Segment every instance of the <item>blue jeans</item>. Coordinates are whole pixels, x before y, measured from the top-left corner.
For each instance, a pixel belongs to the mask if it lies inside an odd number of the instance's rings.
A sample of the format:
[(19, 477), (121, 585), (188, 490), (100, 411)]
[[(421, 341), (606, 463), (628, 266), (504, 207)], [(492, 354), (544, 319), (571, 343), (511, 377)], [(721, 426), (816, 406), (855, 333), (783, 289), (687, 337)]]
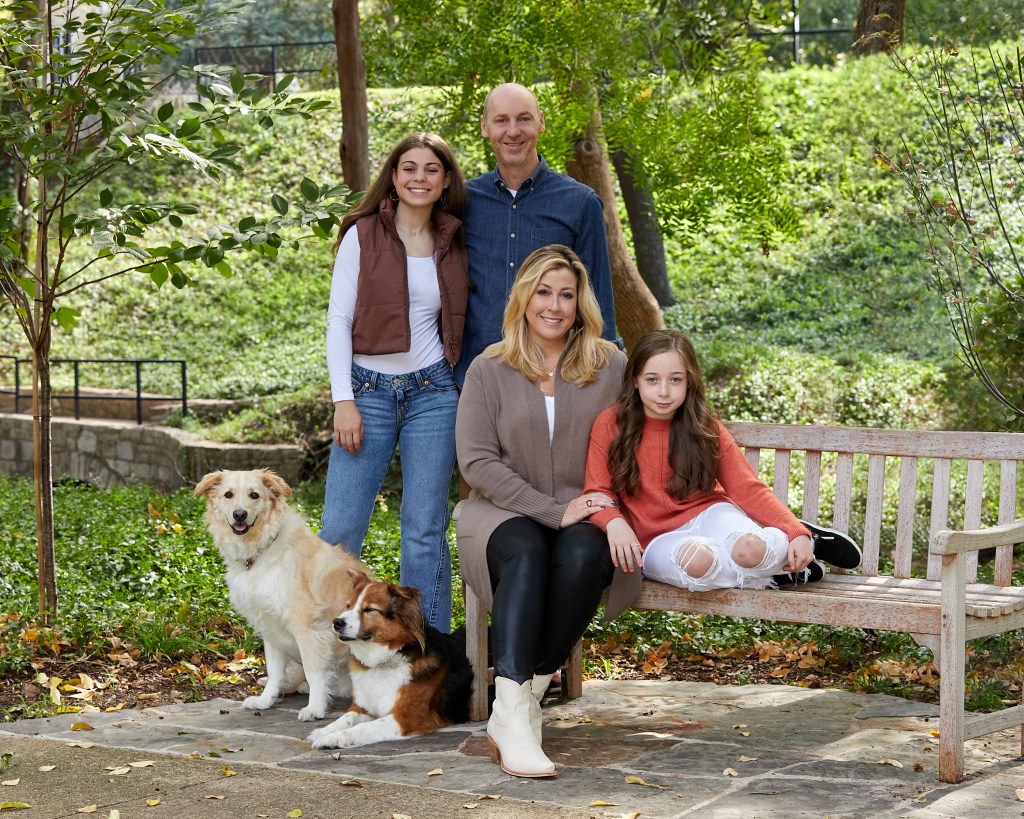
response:
[(354, 399), (363, 419), (364, 432), (359, 453), (353, 454), (334, 443), (329, 460), (320, 537), (329, 543), (339, 545), (359, 557), (376, 500), (398, 446), (402, 473), (400, 583), (421, 590), (421, 608), (429, 624), (446, 633), (451, 629), (451, 560), (446, 532), (449, 524), (449, 488), (455, 460), (455, 425), (458, 395), (450, 366), (444, 359), (419, 371), (401, 375), (387, 375), (352, 365)]

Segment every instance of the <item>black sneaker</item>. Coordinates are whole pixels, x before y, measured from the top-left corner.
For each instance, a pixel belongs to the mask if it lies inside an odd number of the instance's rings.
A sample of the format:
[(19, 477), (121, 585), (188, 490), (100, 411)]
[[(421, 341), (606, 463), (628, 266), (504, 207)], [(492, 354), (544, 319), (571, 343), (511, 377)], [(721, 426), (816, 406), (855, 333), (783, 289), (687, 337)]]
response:
[(802, 585), (809, 583), (820, 581), (825, 575), (824, 567), (816, 560), (813, 560), (803, 571), (776, 575), (773, 576), (773, 580), (778, 587)]
[(847, 535), (834, 530), (809, 523), (805, 521), (801, 521), (812, 533), (813, 549), (814, 557), (835, 566), (845, 569), (855, 569), (861, 564), (861, 551), (855, 542)]

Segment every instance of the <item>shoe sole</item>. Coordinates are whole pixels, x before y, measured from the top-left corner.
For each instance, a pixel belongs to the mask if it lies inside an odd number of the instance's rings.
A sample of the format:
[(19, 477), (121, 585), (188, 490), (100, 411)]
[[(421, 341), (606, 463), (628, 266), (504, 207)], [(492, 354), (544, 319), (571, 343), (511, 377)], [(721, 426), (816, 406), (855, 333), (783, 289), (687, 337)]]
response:
[(557, 769), (550, 772), (532, 773), (528, 773), (518, 772), (506, 767), (502, 762), (500, 751), (489, 734), (486, 734), (486, 738), (491, 760), (500, 767), (503, 772), (512, 776), (523, 778), (557, 778)]
[(817, 540), (827, 541), (835, 539), (849, 545), (856, 553), (856, 563), (849, 560), (838, 562), (818, 553), (815, 549), (815, 558), (823, 560), (831, 565), (845, 569), (855, 569), (861, 565), (862, 553), (857, 543), (848, 535), (826, 527), (801, 521), (818, 538), (811, 538), (817, 546)]

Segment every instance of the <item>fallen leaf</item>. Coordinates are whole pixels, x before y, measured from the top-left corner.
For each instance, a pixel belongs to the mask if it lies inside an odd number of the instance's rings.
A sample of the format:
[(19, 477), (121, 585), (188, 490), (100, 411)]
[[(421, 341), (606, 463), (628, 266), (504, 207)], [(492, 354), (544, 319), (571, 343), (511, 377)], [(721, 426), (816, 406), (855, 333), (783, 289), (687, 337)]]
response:
[(120, 819), (120, 814), (119, 810), (112, 809), (108, 815), (108, 819)]
[(472, 803), (468, 804), (465, 804), (461, 807), (468, 810), (475, 809), (479, 807), (479, 803)]
[(68, 743), (68, 747), (77, 747), (85, 749), (89, 749), (95, 747), (97, 743), (82, 741), (84, 742), (74, 742)]
[(443, 775), (443, 770), (440, 768), (436, 768), (426, 774), (428, 777), (435, 776)]
[(1024, 801), (1024, 788), (1019, 788), (1014, 791), (1019, 800), (1020, 801)]
[(41, 772), (49, 772), (54, 770), (58, 766), (54, 765), (43, 765), (39, 766), (37, 770)]
[(147, 799), (145, 803), (148, 807), (154, 807), (160, 804), (161, 799), (157, 798), (153, 798), (151, 799)]
[(156, 763), (153, 761), (145, 760), (143, 761), (137, 761), (128, 763), (130, 767), (135, 768), (141, 768), (154, 766)]
[(477, 798), (482, 801), (485, 800), (500, 800), (502, 797), (502, 795), (492, 795), (484, 794)]
[(11, 752), (6, 752), (0, 755), (0, 773), (4, 772), (9, 769), (10, 762), (13, 758), (14, 754)]
[(91, 731), (95, 728), (89, 724), (85, 722), (80, 721), (73, 724), (71, 728), (72, 731)]
[(413, 818), (409, 816), (404, 814), (393, 813), (391, 819), (411, 819)]
[(898, 768), (904, 767), (902, 763), (897, 760), (893, 759), (883, 759), (878, 761), (878, 764), (884, 764), (892, 766)]
[(208, 795), (204, 798), (208, 799), (215, 800), (223, 800), (225, 797), (222, 795)]
[(625, 777), (624, 778), (625, 783), (661, 789), (667, 789), (668, 786), (649, 783), (639, 777), (630, 775)]
[(290, 819), (299, 819), (302, 815), (302, 809), (296, 808), (285, 815)]
[(924, 768), (924, 766), (920, 763), (915, 763), (913, 766), (913, 770), (916, 772), (923, 772)]
[(93, 804), (77, 809), (76, 813), (82, 813), (80, 814), (95, 813), (98, 809), (98, 804)]
[(746, 731), (742, 731), (741, 730), (740, 735), (744, 737), (748, 737), (752, 734), (751, 733)]
[(746, 724), (736, 724), (732, 726), (735, 729), (740, 729), (748, 727)]
[(236, 772), (231, 769), (226, 765), (223, 765), (221, 769), (225, 776), (228, 777), (237, 775)]
[(127, 766), (121, 766), (123, 767), (109, 768), (104, 769), (108, 770), (111, 776), (121, 776), (130, 773), (131, 768)]
[(621, 815), (619, 819), (638, 819), (641, 815), (641, 811), (635, 811), (630, 813)]
[(757, 761), (759, 758), (753, 758), (743, 755), (737, 758), (739, 762), (750, 762)]
[(730, 767), (723, 770), (723, 775), (731, 777), (738, 777), (738, 772), (734, 769)]
[(0, 804), (0, 811), (30, 809), (31, 805), (24, 802), (4, 802)]
[(591, 807), (597, 807), (614, 806), (617, 804), (601, 800), (594, 800), (587, 805)]

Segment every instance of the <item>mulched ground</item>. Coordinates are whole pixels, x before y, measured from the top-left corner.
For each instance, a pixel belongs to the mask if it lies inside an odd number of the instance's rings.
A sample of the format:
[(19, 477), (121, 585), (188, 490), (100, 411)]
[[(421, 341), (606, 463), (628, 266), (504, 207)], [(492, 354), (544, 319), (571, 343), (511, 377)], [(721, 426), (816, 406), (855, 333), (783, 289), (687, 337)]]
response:
[[(135, 709), (221, 697), (239, 700), (259, 690), (257, 680), (263, 673), (262, 658), (237, 657), (231, 658), (193, 656), (189, 662), (137, 662), (127, 653), (112, 653), (104, 659), (36, 658), (33, 674), (7, 675), (0, 681), (0, 715), (6, 719), (20, 719), (54, 713), (51, 703), (56, 698), (65, 710), (110, 710)], [(591, 649), (600, 654), (605, 672), (610, 678), (697, 681), (726, 685), (749, 684), (785, 684), (811, 688), (836, 687), (852, 690), (872, 690), (863, 686), (864, 665), (857, 669), (843, 668), (817, 655), (814, 644), (761, 643), (747, 650), (731, 649), (714, 656), (701, 654), (675, 655), (667, 645), (640, 658), (619, 648)], [(938, 681), (930, 663), (917, 668), (881, 667), (879, 673), (900, 681), (905, 695), (937, 703)]]

